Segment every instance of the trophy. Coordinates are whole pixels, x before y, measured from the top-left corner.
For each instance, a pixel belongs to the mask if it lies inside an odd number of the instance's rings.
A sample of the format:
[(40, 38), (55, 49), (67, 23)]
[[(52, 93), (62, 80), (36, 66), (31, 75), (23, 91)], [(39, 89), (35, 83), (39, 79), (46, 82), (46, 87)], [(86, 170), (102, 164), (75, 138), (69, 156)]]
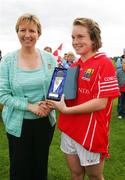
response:
[(63, 68), (60, 68), (56, 67), (53, 74), (49, 88), (47, 96), (47, 99), (55, 100), (59, 101), (60, 100), (63, 93), (65, 81), (67, 73), (67, 69)]

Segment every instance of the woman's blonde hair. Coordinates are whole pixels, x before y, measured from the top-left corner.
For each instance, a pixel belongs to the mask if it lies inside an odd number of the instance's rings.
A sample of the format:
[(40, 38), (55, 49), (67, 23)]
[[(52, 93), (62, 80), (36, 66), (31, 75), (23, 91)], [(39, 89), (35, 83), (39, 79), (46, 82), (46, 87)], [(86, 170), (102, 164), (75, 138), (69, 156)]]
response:
[(76, 18), (73, 23), (74, 26), (77, 25), (83, 26), (87, 28), (88, 30), (88, 32), (90, 36), (90, 38), (93, 42), (93, 51), (98, 51), (98, 49), (102, 47), (101, 35), (101, 31), (99, 27), (98, 23), (91, 19), (87, 18)]
[(39, 36), (41, 35), (41, 25), (39, 19), (34, 15), (29, 13), (25, 13), (27, 14), (24, 14), (18, 18), (15, 28), (17, 33), (19, 30), (19, 25), (23, 22), (28, 22), (26, 23), (34, 22), (35, 25), (36, 23), (37, 27), (37, 28)]

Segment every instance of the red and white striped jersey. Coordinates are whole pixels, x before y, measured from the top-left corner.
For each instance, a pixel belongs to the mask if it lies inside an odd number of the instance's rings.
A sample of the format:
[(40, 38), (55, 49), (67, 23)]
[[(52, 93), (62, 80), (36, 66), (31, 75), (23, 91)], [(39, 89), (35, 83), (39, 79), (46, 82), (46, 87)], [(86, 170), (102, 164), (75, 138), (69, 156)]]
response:
[(58, 128), (62, 131), (64, 132), (89, 151), (96, 152), (100, 153), (105, 156), (108, 156), (108, 151), (109, 139), (108, 141), (109, 133), (109, 127), (111, 116), (113, 98), (115, 98), (119, 96), (119, 89), (117, 80), (116, 76), (116, 72), (114, 67), (110, 59), (106, 57), (107, 56), (103, 53), (99, 53), (87, 60), (88, 61), (82, 62), (80, 58), (73, 66), (79, 65), (80, 67), (78, 82), (78, 86), (77, 97), (75, 100), (67, 100), (66, 103), (68, 107), (73, 106), (81, 104), (95, 98), (108, 98), (108, 102), (106, 108), (102, 110), (90, 113), (76, 114), (66, 114), (60, 113), (59, 121), (58, 124)]

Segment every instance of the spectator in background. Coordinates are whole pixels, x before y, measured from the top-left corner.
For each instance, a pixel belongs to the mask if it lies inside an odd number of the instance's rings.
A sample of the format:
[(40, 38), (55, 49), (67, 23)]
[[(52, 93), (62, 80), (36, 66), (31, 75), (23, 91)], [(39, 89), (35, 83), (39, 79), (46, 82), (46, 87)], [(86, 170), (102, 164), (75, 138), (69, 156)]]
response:
[[(116, 64), (116, 68), (119, 75), (119, 72), (121, 72), (123, 71), (122, 66), (122, 58), (124, 58), (125, 56), (125, 47), (123, 50), (123, 55), (117, 58)], [(122, 114), (121, 116), (119, 112), (122, 110), (123, 106), (122, 105), (123, 100), (122, 102), (123, 95), (119, 97), (118, 100), (117, 110), (118, 114), (118, 118), (121, 119), (122, 119)], [(119, 71), (119, 70), (120, 70), (121, 71)], [(120, 74), (121, 74), (122, 73), (120, 73)]]
[(67, 61), (67, 53), (65, 53), (63, 58), (61, 59)]
[(64, 56), (62, 57), (60, 63), (59, 61), (58, 67), (64, 68), (63, 67), (63, 62), (66, 62), (67, 60), (67, 53), (64, 53)]
[(117, 76), (120, 90), (121, 94), (119, 98), (118, 99), (118, 105), (117, 109), (118, 113), (118, 118), (120, 119), (125, 118), (125, 57), (123, 54), (122, 59), (121, 63), (122, 67), (123, 68), (119, 68), (117, 71)]
[(44, 50), (50, 53), (52, 53), (52, 48), (48, 46), (47, 46), (43, 48), (45, 49)]
[(121, 65), (122, 57), (125, 57), (125, 47), (123, 50), (123, 55), (117, 58), (116, 65), (117, 70), (122, 68), (122, 63)]
[(65, 55), (65, 59), (63, 59), (61, 63), (61, 67), (65, 68), (69, 68), (73, 63), (75, 60), (75, 56), (73, 52), (68, 52), (66, 56)]
[(18, 38), (21, 44), (21, 48), (10, 53), (3, 57), (0, 64), (0, 103), (4, 105), (3, 112), (3, 121), (7, 132), (7, 136), (9, 144), (10, 170), (10, 180), (47, 180), (48, 170), (48, 161), (49, 149), (52, 139), (54, 131), (56, 119), (56, 115), (54, 110), (50, 109), (47, 105), (45, 100), (48, 89), (53, 71), (56, 65), (55, 58), (51, 54), (36, 48), (35, 46), (41, 34), (41, 25), (38, 18), (32, 14), (25, 14), (19, 17), (15, 26)]
[(121, 57), (118, 57), (116, 62), (116, 66), (117, 70), (122, 68), (121, 61)]

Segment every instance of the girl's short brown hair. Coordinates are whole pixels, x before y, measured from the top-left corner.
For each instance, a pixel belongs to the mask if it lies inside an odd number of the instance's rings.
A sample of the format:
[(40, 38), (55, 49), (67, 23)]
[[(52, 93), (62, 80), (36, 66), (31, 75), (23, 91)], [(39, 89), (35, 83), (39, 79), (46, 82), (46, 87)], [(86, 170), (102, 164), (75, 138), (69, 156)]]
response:
[(76, 18), (73, 23), (74, 27), (76, 25), (80, 25), (86, 27), (88, 30), (88, 32), (90, 36), (90, 38), (93, 42), (93, 51), (98, 51), (98, 49), (102, 47), (101, 35), (101, 31), (99, 27), (98, 23), (91, 19), (87, 18)]

